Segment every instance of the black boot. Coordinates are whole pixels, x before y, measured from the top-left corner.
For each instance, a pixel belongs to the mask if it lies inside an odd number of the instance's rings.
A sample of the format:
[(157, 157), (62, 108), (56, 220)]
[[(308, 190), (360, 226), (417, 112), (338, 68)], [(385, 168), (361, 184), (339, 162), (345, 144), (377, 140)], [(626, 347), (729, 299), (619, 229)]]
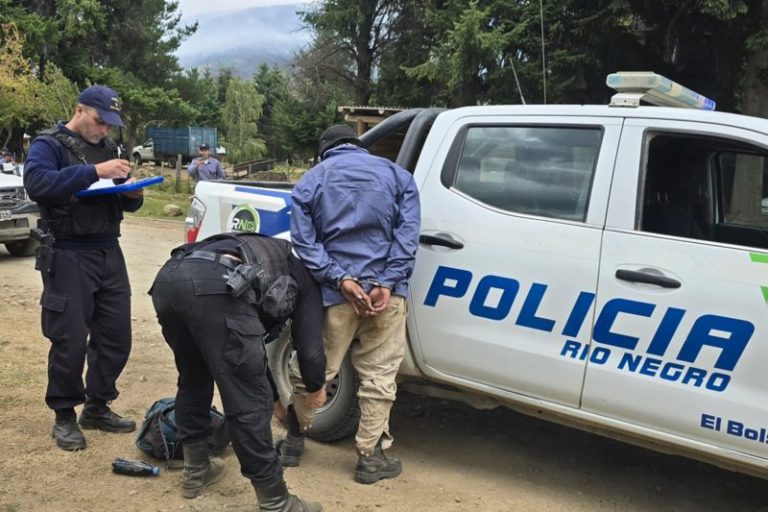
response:
[(55, 411), (56, 417), (51, 436), (55, 438), (57, 446), (62, 449), (68, 451), (72, 451), (81, 450), (86, 448), (86, 441), (82, 432), (77, 424), (75, 411), (73, 408), (61, 409)]
[(358, 483), (365, 484), (372, 484), (382, 479), (398, 477), (402, 470), (402, 465), (399, 459), (392, 457), (387, 457), (381, 447), (380, 441), (374, 449), (374, 453), (368, 456), (361, 454), (359, 456), (356, 468), (355, 479)]
[(217, 458), (209, 458), (207, 437), (199, 440), (191, 442), (185, 442), (183, 445), (184, 461), (184, 466), (181, 483), (181, 493), (184, 498), (192, 499), (200, 495), (206, 486), (210, 485), (218, 481), (222, 478), (224, 469), (223, 461)]
[(136, 427), (136, 423), (132, 420), (123, 418), (112, 411), (104, 402), (89, 398), (87, 398), (82, 412), (79, 421), (81, 427), (87, 429), (96, 429), (116, 433), (126, 433), (133, 432)]
[(323, 508), (319, 503), (305, 501), (298, 497), (289, 493), (285, 481), (281, 478), (277, 481), (264, 487), (252, 482), (258, 498), (260, 508), (260, 512), (322, 512)]
[(304, 435), (301, 431), (297, 416), (293, 405), (289, 405), (287, 413), (288, 431), (287, 437), (278, 441), (276, 447), (281, 465), (285, 467), (296, 467), (300, 465), (300, 459), (304, 450)]

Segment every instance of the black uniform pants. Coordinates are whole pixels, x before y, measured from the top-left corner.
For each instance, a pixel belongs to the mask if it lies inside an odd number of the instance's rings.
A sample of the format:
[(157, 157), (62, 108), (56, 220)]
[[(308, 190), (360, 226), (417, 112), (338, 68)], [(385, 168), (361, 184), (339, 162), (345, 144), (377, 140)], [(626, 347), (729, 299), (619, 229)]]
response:
[(173, 351), (179, 376), (176, 400), (176, 417), (180, 440), (192, 440), (207, 436), (210, 426), (210, 410), (215, 382), (219, 390), (230, 436), (243, 475), (257, 484), (268, 484), (281, 477), (282, 472), (273, 443), (270, 423), (273, 397), (267, 377), (267, 361), (264, 343), (265, 332), (255, 307), (229, 294), (226, 289), (227, 269), (217, 262), (192, 259), (172, 259), (160, 270), (151, 290), (154, 306), (166, 341)]
[[(84, 402), (85, 395), (104, 402), (114, 400), (119, 395), (115, 382), (127, 363), (131, 347), (131, 318), (130, 287), (124, 258), (120, 246), (107, 249), (81, 250), (56, 249), (52, 272), (43, 276), (43, 292), (40, 303), (42, 307), (42, 332), (51, 342), (48, 360), (48, 384), (45, 403), (52, 409), (69, 408)], [(82, 376), (86, 358), (88, 363), (84, 386)]]

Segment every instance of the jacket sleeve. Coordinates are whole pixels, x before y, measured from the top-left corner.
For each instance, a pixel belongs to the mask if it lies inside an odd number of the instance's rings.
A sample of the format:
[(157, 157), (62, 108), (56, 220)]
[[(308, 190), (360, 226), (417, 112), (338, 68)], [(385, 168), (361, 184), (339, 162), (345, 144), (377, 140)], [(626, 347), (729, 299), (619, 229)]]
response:
[(292, 315), (292, 321), (291, 325), (293, 344), (297, 351), (297, 356), (302, 380), (308, 392), (314, 392), (320, 389), (325, 383), (326, 356), (324, 349), (322, 334), (323, 326), (323, 307), (321, 294), (318, 286), (298, 259), (291, 256), (289, 262), (291, 275), (296, 281), (299, 287), (299, 291), (296, 309)]
[(59, 142), (45, 138), (38, 138), (31, 144), (25, 164), (25, 171), (23, 177), (24, 186), (30, 198), (35, 201), (58, 198), (67, 199), (73, 194), (87, 188), (99, 179), (94, 165), (88, 164), (68, 165), (68, 154), (64, 151), (59, 151)]
[(292, 202), (291, 209), (291, 239), (296, 253), (317, 282), (334, 287), (338, 287), (339, 280), (348, 274), (327, 252), (318, 237), (312, 214), (315, 192), (315, 184), (312, 180), (302, 179), (293, 189), (291, 197)]
[(217, 160), (217, 170), (216, 175), (221, 179), (225, 179), (226, 177), (223, 167), (221, 164), (221, 162)]
[(420, 200), (418, 191), (412, 176), (408, 175), (408, 179), (398, 202), (398, 214), (393, 229), (393, 241), (390, 247), (386, 266), (379, 279), (382, 284), (392, 289), (397, 283), (410, 279), (415, 263), (415, 256), (419, 244), (420, 222)]

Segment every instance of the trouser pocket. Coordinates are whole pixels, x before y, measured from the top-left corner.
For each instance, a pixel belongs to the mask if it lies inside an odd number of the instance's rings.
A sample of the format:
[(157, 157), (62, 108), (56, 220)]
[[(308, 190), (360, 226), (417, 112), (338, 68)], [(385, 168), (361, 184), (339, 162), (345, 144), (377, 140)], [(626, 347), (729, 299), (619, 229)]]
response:
[(263, 375), (266, 370), (266, 354), (264, 346), (264, 339), (265, 329), (257, 319), (250, 317), (226, 317), (226, 325), (228, 334), (223, 351), (223, 360), (235, 376), (243, 377)]
[(58, 294), (44, 290), (40, 300), (40, 304), (43, 308), (42, 321), (42, 326), (43, 335), (50, 339), (56, 339), (61, 337), (66, 333), (67, 327), (67, 319), (64, 313), (66, 308), (67, 296)]

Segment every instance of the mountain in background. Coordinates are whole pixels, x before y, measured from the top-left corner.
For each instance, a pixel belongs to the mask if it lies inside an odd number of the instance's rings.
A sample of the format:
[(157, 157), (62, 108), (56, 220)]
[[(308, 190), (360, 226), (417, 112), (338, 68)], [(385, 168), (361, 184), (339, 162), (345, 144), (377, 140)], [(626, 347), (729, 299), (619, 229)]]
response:
[(284, 67), (291, 61), (295, 53), (309, 43), (312, 33), (302, 28), (297, 12), (306, 6), (299, 2), (293, 5), (258, 7), (234, 11), (207, 14), (183, 19), (183, 24), (199, 23), (197, 32), (182, 43), (176, 54), (182, 67), (187, 68), (209, 68), (215, 71), (223, 67), (231, 67), (239, 76), (250, 77), (262, 63)]

